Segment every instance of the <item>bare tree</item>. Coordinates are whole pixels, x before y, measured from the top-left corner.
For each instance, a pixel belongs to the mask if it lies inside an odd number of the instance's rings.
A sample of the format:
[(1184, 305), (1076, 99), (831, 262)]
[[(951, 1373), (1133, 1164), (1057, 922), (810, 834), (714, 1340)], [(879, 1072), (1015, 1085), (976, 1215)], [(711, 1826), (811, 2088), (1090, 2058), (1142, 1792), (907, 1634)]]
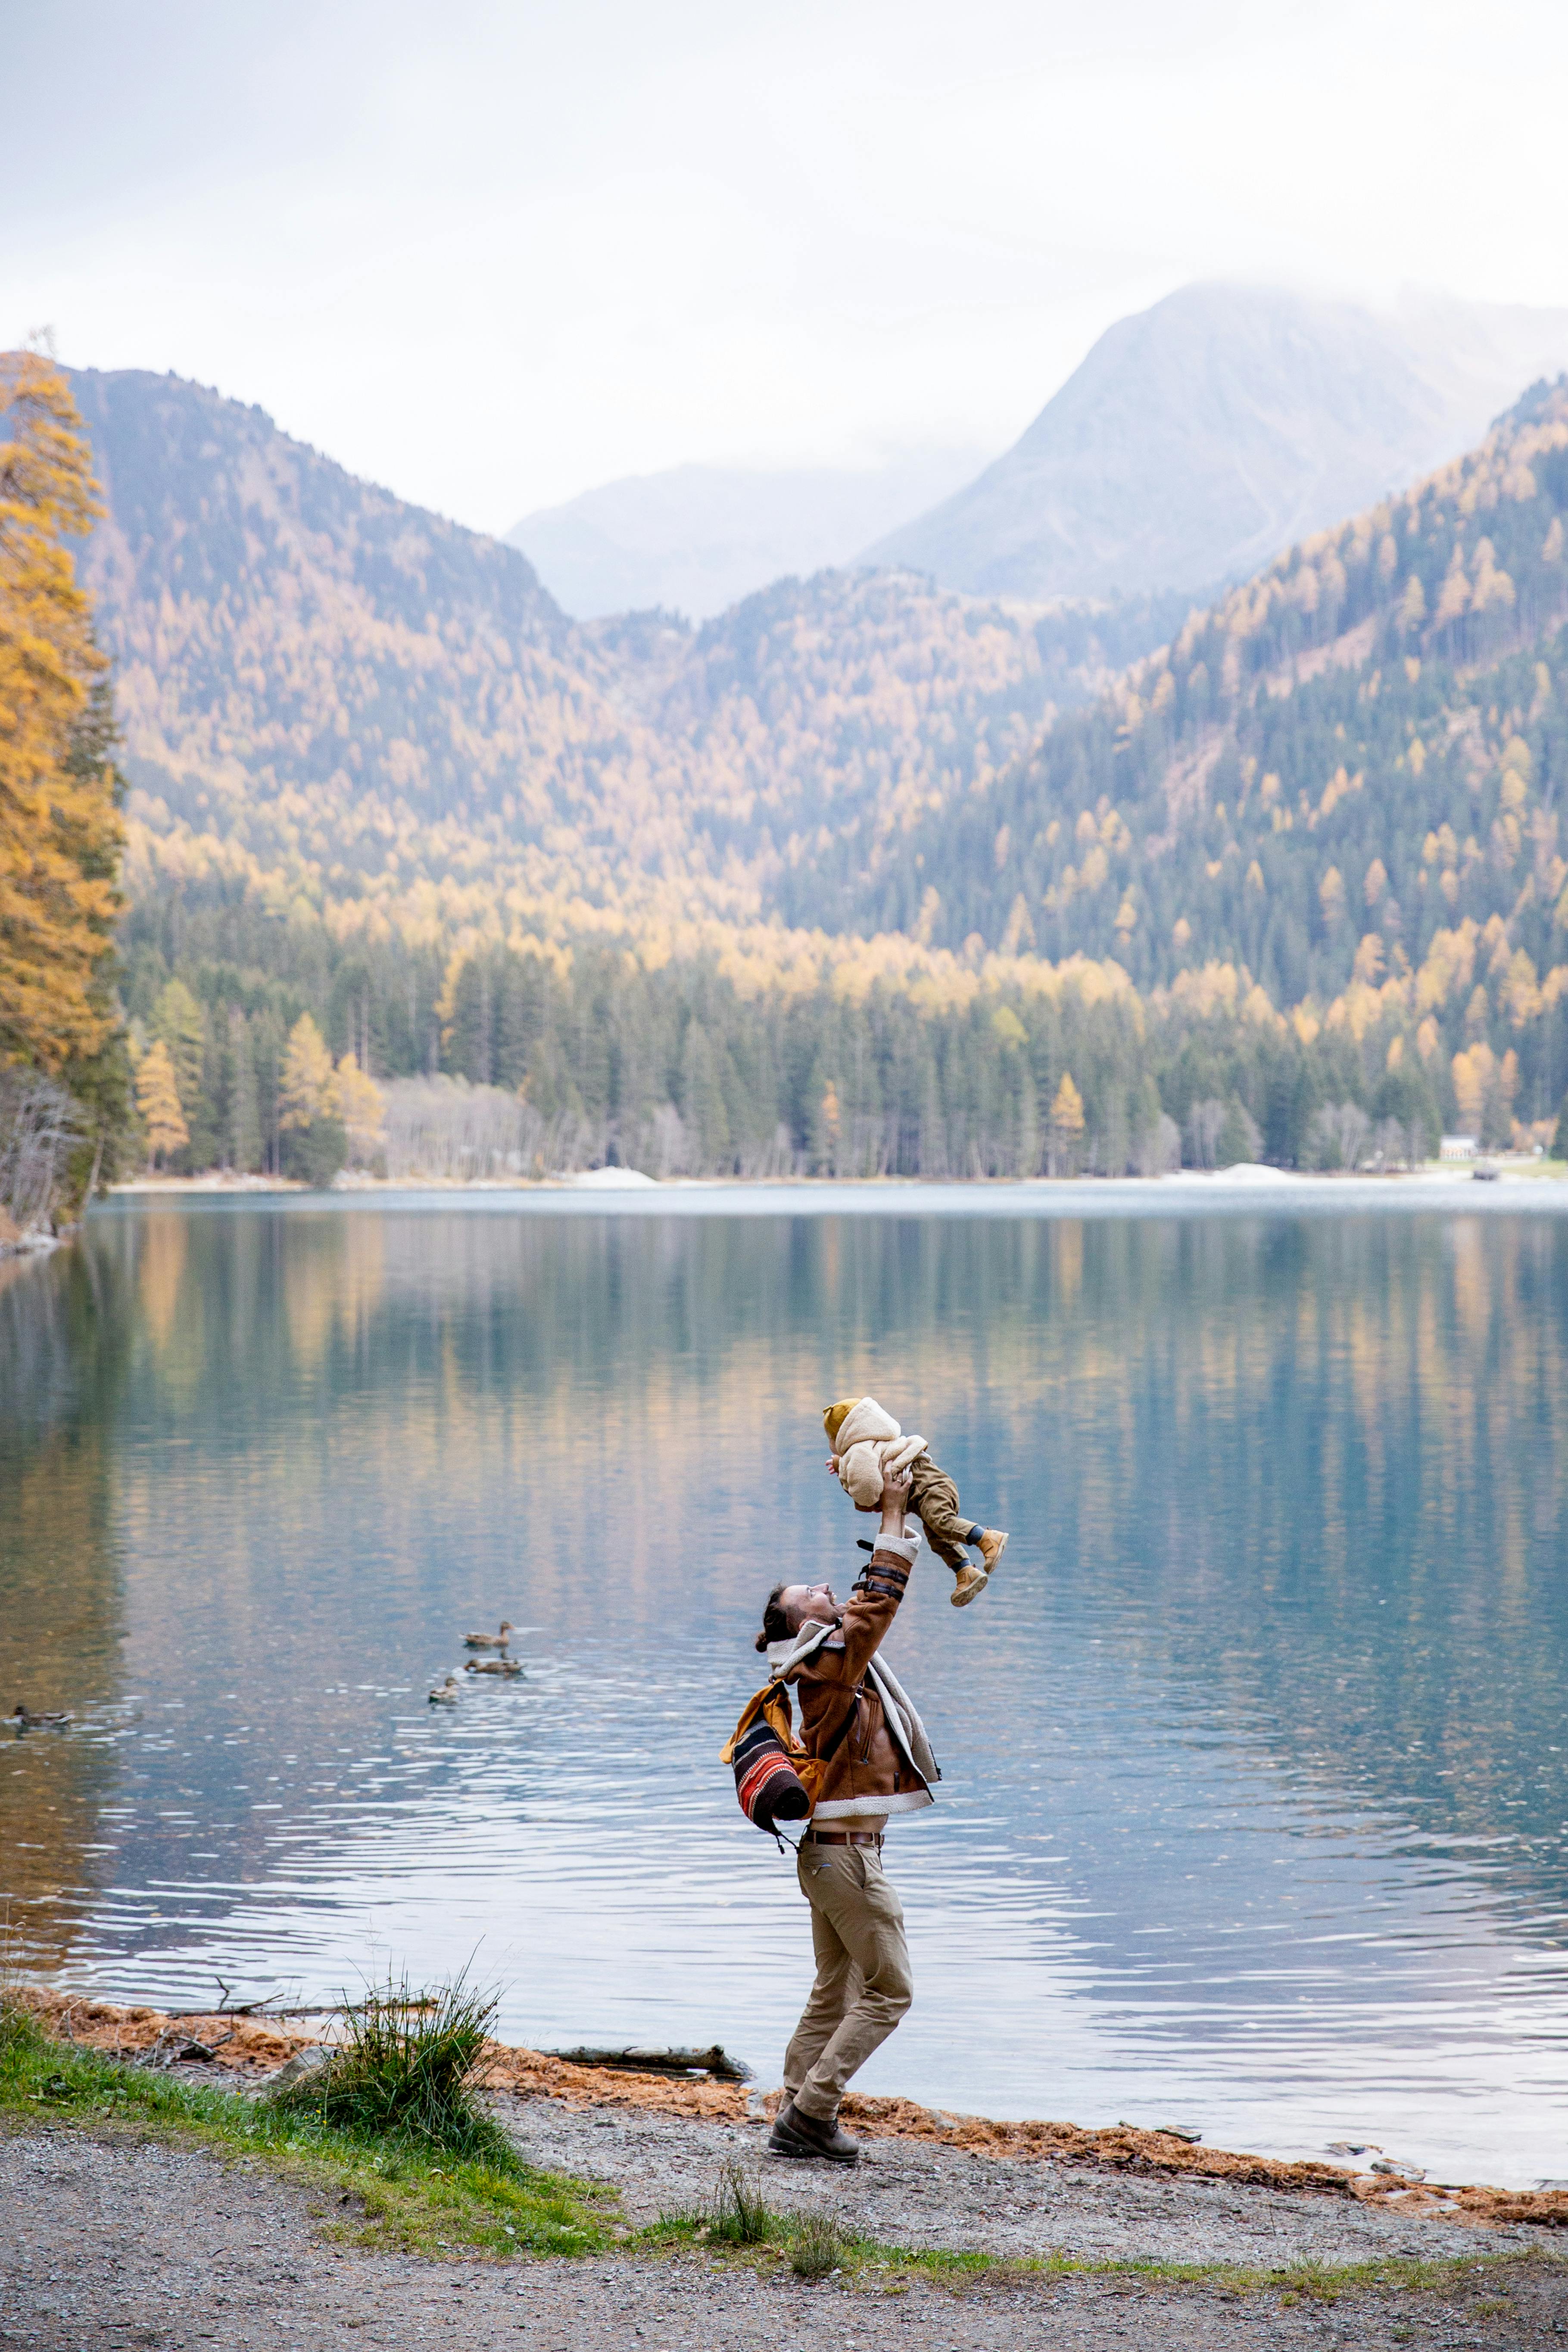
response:
[(1308, 1155), (1316, 1168), (1355, 1170), (1364, 1158), (1373, 1125), (1366, 1112), (1352, 1101), (1321, 1107), (1311, 1117), (1306, 1139)]
[(89, 1115), (61, 1084), (31, 1069), (15, 1066), (0, 1071), (0, 1207), (21, 1234), (49, 1231), (63, 1191), (68, 1160), (90, 1131)]
[(1226, 1106), (1223, 1100), (1211, 1098), (1194, 1105), (1188, 1115), (1187, 1125), (1188, 1157), (1192, 1165), (1205, 1169), (1214, 1167), (1218, 1139), (1226, 1120)]

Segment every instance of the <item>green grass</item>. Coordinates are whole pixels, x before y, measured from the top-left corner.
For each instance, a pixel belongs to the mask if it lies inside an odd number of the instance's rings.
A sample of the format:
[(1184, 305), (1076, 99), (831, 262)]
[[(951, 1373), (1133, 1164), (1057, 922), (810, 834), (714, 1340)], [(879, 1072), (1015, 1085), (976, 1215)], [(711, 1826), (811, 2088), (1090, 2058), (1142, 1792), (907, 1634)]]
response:
[(0, 2009), (0, 2113), (14, 2127), (38, 2123), (194, 2142), (233, 2162), (268, 2168), (318, 2194), (317, 2218), (328, 2221), (328, 2234), (369, 2248), (438, 2255), (584, 2255), (623, 2241), (615, 2198), (595, 2186), (530, 2168), (506, 2142), (500, 2166), (479, 2155), (451, 2155), (409, 2134), (378, 2132), (364, 2119), (333, 2123), (294, 2105), (191, 2084), (47, 2038), (31, 2020), (15, 2010)]
[(1532, 2249), (1493, 2255), (1476, 2254), (1427, 2261), (1397, 2258), (1337, 2265), (1305, 2262), (1268, 2268), (1136, 2260), (1088, 2260), (1059, 2253), (1011, 2259), (973, 2251), (904, 2249), (854, 2234), (820, 2211), (768, 2208), (758, 2181), (748, 2191), (749, 2224), (743, 2235), (733, 2221), (734, 2197), (724, 2178), (741, 2168), (728, 2165), (711, 2203), (669, 2212), (639, 2236), (642, 2242), (667, 2246), (700, 2245), (768, 2271), (788, 2266), (798, 2276), (816, 2279), (837, 2273), (847, 2284), (898, 2294), (919, 2278), (960, 2292), (973, 2285), (1060, 2277), (1110, 2277), (1240, 2295), (1278, 2295), (1286, 2305), (1307, 2301), (1331, 2305), (1345, 2295), (1412, 2292), (1453, 2296), (1457, 2290), (1506, 2287), (1510, 2271), (1556, 2259)]

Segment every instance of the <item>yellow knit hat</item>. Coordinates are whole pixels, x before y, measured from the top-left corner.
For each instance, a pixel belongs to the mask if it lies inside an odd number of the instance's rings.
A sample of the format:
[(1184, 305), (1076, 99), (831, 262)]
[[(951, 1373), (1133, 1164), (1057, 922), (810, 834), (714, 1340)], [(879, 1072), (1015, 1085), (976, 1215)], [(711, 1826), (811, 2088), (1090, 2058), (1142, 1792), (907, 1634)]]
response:
[(858, 1397), (840, 1401), (824, 1409), (823, 1417), (825, 1429), (830, 1444), (836, 1444), (839, 1429), (856, 1404), (861, 1401)]

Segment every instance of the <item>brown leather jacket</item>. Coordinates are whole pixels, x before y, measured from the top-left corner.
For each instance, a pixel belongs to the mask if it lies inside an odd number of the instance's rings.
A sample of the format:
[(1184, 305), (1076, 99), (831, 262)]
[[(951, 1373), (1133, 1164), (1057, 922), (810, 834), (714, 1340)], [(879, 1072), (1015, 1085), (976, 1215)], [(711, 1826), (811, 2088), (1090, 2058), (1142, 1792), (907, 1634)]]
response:
[(882, 1699), (868, 1678), (867, 1669), (897, 1614), (918, 1545), (918, 1537), (897, 1539), (879, 1537), (864, 1580), (850, 1598), (836, 1633), (786, 1677), (799, 1699), (801, 1744), (821, 1765), (813, 1819), (830, 1826), (837, 1822), (873, 1823), (891, 1812), (917, 1810), (933, 1802), (929, 1786), (900, 1749), (888, 1728)]

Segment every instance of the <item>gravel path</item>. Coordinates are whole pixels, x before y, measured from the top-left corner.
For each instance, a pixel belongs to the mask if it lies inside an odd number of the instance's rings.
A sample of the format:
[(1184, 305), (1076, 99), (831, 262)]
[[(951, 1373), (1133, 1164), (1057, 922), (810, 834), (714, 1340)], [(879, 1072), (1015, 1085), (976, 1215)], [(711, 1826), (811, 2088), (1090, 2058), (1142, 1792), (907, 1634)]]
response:
[[(0, 2346), (37, 2352), (190, 2352), (205, 2344), (251, 2352), (321, 2352), (362, 2346), (394, 2352), (472, 2352), (495, 2345), (547, 2352), (864, 2352), (889, 2345), (909, 2352), (1247, 2352), (1341, 2345), (1369, 2352), (1410, 2343), (1540, 2352), (1568, 2332), (1568, 2268), (1532, 2263), (1503, 2281), (1484, 2273), (1448, 2295), (1358, 2295), (1328, 2306), (1119, 2280), (1015, 2281), (1001, 2277), (959, 2292), (917, 2282), (902, 2292), (767, 2279), (701, 2256), (446, 2264), (334, 2249), (317, 2234), (321, 2207), (259, 2169), (136, 2138), (58, 2130), (0, 2139)], [(668, 2177), (674, 2151), (650, 2128), (628, 2205), (647, 2198), (656, 2161)], [(854, 2192), (876, 2204), (934, 2177), (879, 2171)], [(521, 2119), (541, 2154), (547, 2119), (531, 2113)], [(607, 2141), (597, 2169), (609, 2173)]]
[(762, 2168), (764, 2193), (774, 2205), (831, 2208), (841, 2224), (898, 2247), (979, 2251), (1012, 2257), (1061, 2253), (1086, 2260), (1157, 2261), (1271, 2268), (1303, 2260), (1338, 2265), (1401, 2255), (1430, 2259), (1536, 2245), (1556, 2252), (1563, 2233), (1521, 2228), (1489, 2228), (1331, 2197), (987, 2157), (917, 2140), (869, 2139), (856, 2170), (842, 2172), (765, 2158), (766, 2123), (708, 2123), (621, 2109), (573, 2107), (550, 2098), (495, 2099), (495, 2109), (533, 2163), (617, 2185), (627, 2220), (637, 2225), (706, 2200), (726, 2158)]

